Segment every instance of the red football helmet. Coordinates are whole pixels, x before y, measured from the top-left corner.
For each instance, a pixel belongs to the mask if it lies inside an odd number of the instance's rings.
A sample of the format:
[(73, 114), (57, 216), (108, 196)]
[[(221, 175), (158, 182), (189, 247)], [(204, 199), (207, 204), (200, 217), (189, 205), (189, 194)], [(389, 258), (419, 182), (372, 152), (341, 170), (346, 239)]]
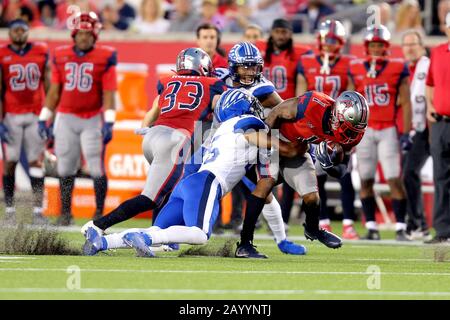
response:
[(366, 55), (369, 55), (369, 51), (368, 49), (369, 43), (374, 42), (380, 42), (385, 44), (385, 49), (383, 54), (384, 56), (388, 55), (388, 49), (390, 46), (391, 34), (387, 27), (383, 25), (372, 25), (367, 28), (365, 34), (364, 39), (364, 43), (366, 51)]
[(345, 91), (336, 99), (332, 113), (331, 122), (331, 127), (335, 136), (340, 139), (339, 143), (344, 144), (351, 144), (363, 134), (368, 124), (369, 112), (369, 108), (366, 100), (360, 93), (353, 91)]
[(96, 41), (102, 27), (102, 25), (96, 13), (92, 11), (88, 13), (79, 13), (75, 16), (73, 29), (71, 34), (73, 38), (74, 38), (79, 30), (82, 30), (91, 31)]
[(324, 45), (335, 45), (336, 49), (332, 52), (328, 52), (329, 54), (334, 55), (338, 55), (342, 47), (345, 43), (346, 39), (346, 33), (345, 29), (343, 25), (340, 21), (336, 20), (326, 20), (320, 24), (317, 35), (317, 39), (319, 51), (322, 53), (324, 52)]

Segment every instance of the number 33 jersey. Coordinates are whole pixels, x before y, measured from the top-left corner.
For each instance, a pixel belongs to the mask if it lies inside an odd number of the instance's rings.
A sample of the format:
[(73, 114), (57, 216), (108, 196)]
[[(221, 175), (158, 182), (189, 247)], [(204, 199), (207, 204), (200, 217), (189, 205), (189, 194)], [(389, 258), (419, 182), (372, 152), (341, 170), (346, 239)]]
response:
[(377, 64), (375, 78), (367, 77), (370, 70), (370, 66), (367, 60), (358, 59), (350, 62), (349, 74), (352, 79), (355, 86), (355, 90), (363, 95), (366, 99), (370, 108), (370, 116), (368, 122), (368, 126), (374, 129), (379, 130), (395, 126), (397, 106), (397, 101), (399, 86), (403, 78), (408, 77), (409, 73), (407, 65), (401, 59), (387, 59)]
[(157, 88), (159, 96), (158, 104), (160, 111), (160, 115), (154, 125), (164, 125), (173, 128), (183, 130), (186, 135), (190, 136), (194, 133), (195, 122), (203, 120), (212, 112), (212, 102), (214, 96), (222, 94), (226, 89), (225, 83), (214, 77), (187, 76), (175, 75), (162, 78), (158, 83)]
[(47, 44), (36, 42), (34, 43), (28, 43), (21, 51), (16, 51), (9, 45), (0, 46), (0, 59), (2, 79), (3, 94), (2, 99), (4, 107), (4, 112), (18, 114), (31, 113), (39, 114), (43, 103), (44, 95), (43, 83), (48, 56), (48, 51)]
[(103, 90), (114, 91), (117, 89), (116, 69), (117, 61), (117, 54), (114, 48), (100, 45), (96, 45), (92, 50), (85, 52), (77, 50), (74, 46), (63, 46), (55, 49), (52, 67), (52, 83), (60, 84), (62, 88), (60, 101), (58, 107), (58, 111), (64, 113), (70, 113), (82, 118), (89, 118), (97, 114), (101, 111), (103, 98)]

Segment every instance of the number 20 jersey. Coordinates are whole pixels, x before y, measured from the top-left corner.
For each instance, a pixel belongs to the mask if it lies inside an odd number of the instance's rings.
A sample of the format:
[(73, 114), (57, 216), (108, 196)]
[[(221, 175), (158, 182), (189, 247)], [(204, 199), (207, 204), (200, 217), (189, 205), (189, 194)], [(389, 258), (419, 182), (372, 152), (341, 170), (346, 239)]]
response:
[(225, 83), (214, 77), (172, 75), (161, 79), (158, 83), (157, 88), (159, 96), (158, 105), (161, 111), (160, 115), (154, 125), (164, 125), (176, 129), (182, 129), (186, 135), (190, 136), (194, 133), (195, 122), (203, 120), (212, 112), (212, 101), (214, 96), (222, 94), (226, 89)]
[(395, 126), (397, 106), (397, 99), (400, 83), (404, 77), (408, 77), (409, 73), (407, 65), (400, 59), (386, 59), (378, 66), (376, 78), (370, 78), (366, 75), (370, 69), (368, 60), (357, 59), (350, 62), (349, 74), (352, 79), (355, 86), (355, 90), (365, 97), (370, 108), (370, 114), (368, 122), (368, 126), (374, 129), (379, 130)]
[(3, 83), (2, 82), (3, 94), (2, 99), (5, 112), (16, 114), (31, 113), (39, 114), (43, 103), (44, 95), (43, 81), (45, 74), (45, 68), (48, 58), (48, 49), (45, 43), (36, 42), (34, 43), (28, 43), (25, 48), (18, 52), (9, 45), (0, 46), (0, 59), (1, 71)]
[(79, 51), (73, 46), (63, 46), (55, 49), (52, 67), (52, 83), (57, 83), (62, 85), (61, 98), (58, 107), (58, 111), (64, 113), (70, 113), (82, 118), (89, 118), (98, 114), (101, 110), (103, 102), (103, 90), (114, 91), (117, 89), (116, 69), (117, 61), (117, 54), (114, 48), (100, 45), (96, 45), (92, 50), (85, 52)]

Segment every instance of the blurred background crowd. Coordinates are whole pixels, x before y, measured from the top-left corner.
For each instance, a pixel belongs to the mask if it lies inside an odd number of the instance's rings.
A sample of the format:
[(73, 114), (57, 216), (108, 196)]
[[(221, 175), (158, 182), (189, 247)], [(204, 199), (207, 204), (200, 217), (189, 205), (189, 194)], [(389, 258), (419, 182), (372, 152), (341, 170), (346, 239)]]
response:
[(279, 18), (286, 18), (293, 23), (295, 33), (315, 33), (320, 20), (326, 17), (342, 20), (351, 34), (358, 34), (366, 27), (367, 11), (370, 5), (376, 2), (380, 11), (381, 23), (395, 33), (410, 29), (419, 29), (428, 35), (443, 35), (445, 15), (450, 9), (450, 0), (400, 0), (382, 1), (358, 0), (193, 0), (2, 0), (0, 6), (0, 27), (6, 27), (9, 21), (19, 17), (28, 21), (33, 28), (67, 29), (67, 18), (73, 13), (68, 8), (72, 5), (76, 5), (83, 11), (95, 11), (101, 18), (105, 30), (113, 30), (149, 34), (158, 34), (170, 32), (193, 32), (201, 24), (207, 22), (214, 23), (222, 32), (241, 33), (251, 24), (259, 25), (264, 33), (269, 30), (273, 20)]

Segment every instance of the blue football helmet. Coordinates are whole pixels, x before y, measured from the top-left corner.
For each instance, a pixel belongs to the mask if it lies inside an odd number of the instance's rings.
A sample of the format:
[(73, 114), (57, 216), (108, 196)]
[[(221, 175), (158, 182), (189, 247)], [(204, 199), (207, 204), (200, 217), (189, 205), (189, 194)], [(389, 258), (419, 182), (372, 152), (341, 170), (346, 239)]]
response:
[[(241, 42), (232, 47), (229, 53), (228, 58), (228, 62), (230, 74), (233, 81), (239, 83), (244, 86), (250, 86), (260, 79), (262, 73), (264, 61), (258, 48), (252, 44), (248, 42)], [(242, 67), (249, 68), (256, 67), (255, 73), (248, 77), (251, 79), (243, 78), (239, 75), (237, 70), (239, 66), (244, 66)]]
[(255, 116), (263, 120), (263, 107), (257, 98), (256, 98), (249, 92), (242, 88), (237, 89), (230, 89), (224, 92), (220, 97), (216, 105), (214, 110), (214, 114), (216, 118), (220, 123), (235, 117), (247, 114), (255, 115)]

